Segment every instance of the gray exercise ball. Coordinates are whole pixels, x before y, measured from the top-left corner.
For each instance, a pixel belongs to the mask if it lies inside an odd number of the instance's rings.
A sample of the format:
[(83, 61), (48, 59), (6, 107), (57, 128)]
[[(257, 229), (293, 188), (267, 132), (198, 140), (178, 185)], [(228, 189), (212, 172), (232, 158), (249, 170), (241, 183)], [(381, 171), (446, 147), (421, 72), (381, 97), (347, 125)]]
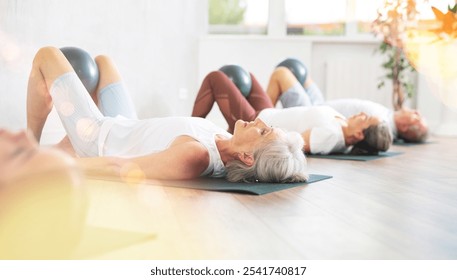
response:
[(252, 86), (252, 82), (251, 77), (248, 71), (247, 71), (240, 66), (236, 65), (225, 65), (220, 68), (219, 71), (221, 71), (226, 74), (229, 79), (232, 80), (237, 87), (239, 89), (243, 96), (247, 98), (249, 96)]
[(283, 61), (276, 66), (278, 67), (282, 66), (288, 68), (294, 75), (300, 83), (302, 86), (306, 80), (307, 76), (307, 70), (305, 66), (300, 60), (293, 58), (288, 58)]
[(97, 65), (93, 59), (88, 52), (82, 49), (75, 47), (64, 47), (60, 49), (72, 66), (77, 75), (89, 93), (94, 93), (97, 87), (99, 80), (99, 71)]

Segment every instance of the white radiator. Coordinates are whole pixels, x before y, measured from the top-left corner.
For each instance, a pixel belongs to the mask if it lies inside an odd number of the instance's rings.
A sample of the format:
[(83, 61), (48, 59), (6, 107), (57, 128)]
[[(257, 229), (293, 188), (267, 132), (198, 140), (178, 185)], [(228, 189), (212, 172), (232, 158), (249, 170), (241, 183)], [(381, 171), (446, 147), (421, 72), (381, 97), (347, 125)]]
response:
[(366, 60), (359, 58), (348, 58), (344, 57), (325, 61), (324, 89), (326, 100), (342, 98), (360, 98), (375, 101), (390, 107), (392, 102), (391, 97), (392, 87), (389, 80), (386, 81), (386, 85), (381, 89), (377, 88), (380, 78), (383, 74), (383, 70), (381, 67), (381, 62), (378, 63), (376, 60)]

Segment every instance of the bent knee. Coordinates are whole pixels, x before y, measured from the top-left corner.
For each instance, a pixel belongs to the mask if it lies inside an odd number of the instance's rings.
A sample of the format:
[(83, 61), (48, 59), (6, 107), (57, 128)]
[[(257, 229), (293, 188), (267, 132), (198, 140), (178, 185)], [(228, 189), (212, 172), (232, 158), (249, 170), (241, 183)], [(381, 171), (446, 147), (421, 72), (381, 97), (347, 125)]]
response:
[(279, 67), (278, 67), (273, 71), (272, 76), (273, 77), (277, 78), (278, 80), (282, 80), (286, 78), (291, 79), (291, 78), (295, 78), (292, 72), (287, 67), (281, 66)]
[(97, 65), (100, 67), (100, 65), (104, 65), (111, 64), (113, 63), (112, 59), (107, 55), (97, 55), (94, 59)]
[(280, 87), (282, 91), (284, 91), (288, 89), (298, 82), (298, 81), (294, 75), (288, 68), (281, 66), (282, 67), (277, 67), (273, 72), (271, 76), (271, 78), (272, 82), (276, 83)]
[(219, 70), (214, 71), (210, 72), (207, 76), (211, 78), (227, 78), (227, 75), (223, 72)]
[(57, 48), (52, 46), (47, 46), (39, 49), (36, 54), (34, 60), (34, 64), (38, 63), (39, 62), (52, 60), (52, 59), (64, 54)]

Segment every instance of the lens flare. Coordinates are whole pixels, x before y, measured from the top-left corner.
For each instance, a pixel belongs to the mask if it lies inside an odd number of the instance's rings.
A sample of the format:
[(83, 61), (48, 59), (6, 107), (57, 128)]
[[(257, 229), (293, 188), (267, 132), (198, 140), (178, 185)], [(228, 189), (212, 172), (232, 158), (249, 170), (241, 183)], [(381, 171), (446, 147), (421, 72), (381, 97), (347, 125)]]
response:
[(86, 221), (88, 202), (84, 185), (80, 180), (80, 174), (74, 174), (63, 168), (57, 168), (44, 173), (40, 172), (18, 180), (0, 193), (0, 259), (69, 259), (80, 242)]
[(146, 178), (146, 176), (144, 172), (137, 164), (129, 162), (130, 163), (126, 163), (123, 167), (122, 165), (120, 173), (121, 175), (121, 180), (132, 186), (135, 186), (140, 184), (144, 182)]
[(419, 73), (423, 74), (426, 78), (429, 86), (436, 97), (446, 106), (457, 108), (457, 63), (455, 63), (457, 60), (457, 39), (448, 40), (444, 39), (437, 39), (436, 35), (430, 32), (422, 31), (424, 32), (416, 32), (415, 36), (411, 36), (408, 40), (405, 41), (404, 48), (406, 54), (411, 63)]
[(59, 107), (58, 109), (60, 113), (64, 116), (70, 116), (75, 113), (75, 108), (73, 104), (70, 102), (63, 102)]
[(99, 133), (100, 128), (98, 122), (95, 120), (88, 118), (83, 118), (79, 120), (78, 119), (76, 126), (77, 133), (81, 140), (85, 141), (86, 142), (93, 142), (97, 137)]
[(7, 62), (12, 62), (20, 58), (21, 52), (20, 48), (10, 39), (4, 33), (0, 31), (0, 58)]

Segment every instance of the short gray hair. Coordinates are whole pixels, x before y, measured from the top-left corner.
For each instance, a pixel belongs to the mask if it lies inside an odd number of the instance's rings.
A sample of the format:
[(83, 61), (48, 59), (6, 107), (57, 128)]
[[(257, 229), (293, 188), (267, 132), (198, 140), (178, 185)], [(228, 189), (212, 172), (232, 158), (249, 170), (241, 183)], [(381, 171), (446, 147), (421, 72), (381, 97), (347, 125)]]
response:
[(398, 138), (402, 139), (406, 142), (411, 142), (416, 143), (425, 142), (425, 141), (428, 137), (428, 127), (424, 124), (419, 125), (415, 124), (417, 125), (410, 125), (407, 130), (403, 132), (399, 131), (398, 132)]
[(374, 125), (369, 126), (368, 128), (364, 130), (364, 138), (361, 142), (356, 143), (351, 151), (351, 154), (376, 154), (381, 151), (387, 151), (390, 147), (392, 140), (391, 130), (386, 122), (381, 122), (380, 124)]
[(305, 156), (302, 150), (304, 143), (303, 139), (298, 132), (286, 132), (284, 136), (266, 144), (254, 151), (254, 163), (251, 167), (238, 160), (233, 160), (227, 163), (226, 167), (227, 171), (227, 180), (234, 182), (261, 182), (282, 183), (303, 182), (307, 180), (309, 176), (307, 170), (307, 164)]

